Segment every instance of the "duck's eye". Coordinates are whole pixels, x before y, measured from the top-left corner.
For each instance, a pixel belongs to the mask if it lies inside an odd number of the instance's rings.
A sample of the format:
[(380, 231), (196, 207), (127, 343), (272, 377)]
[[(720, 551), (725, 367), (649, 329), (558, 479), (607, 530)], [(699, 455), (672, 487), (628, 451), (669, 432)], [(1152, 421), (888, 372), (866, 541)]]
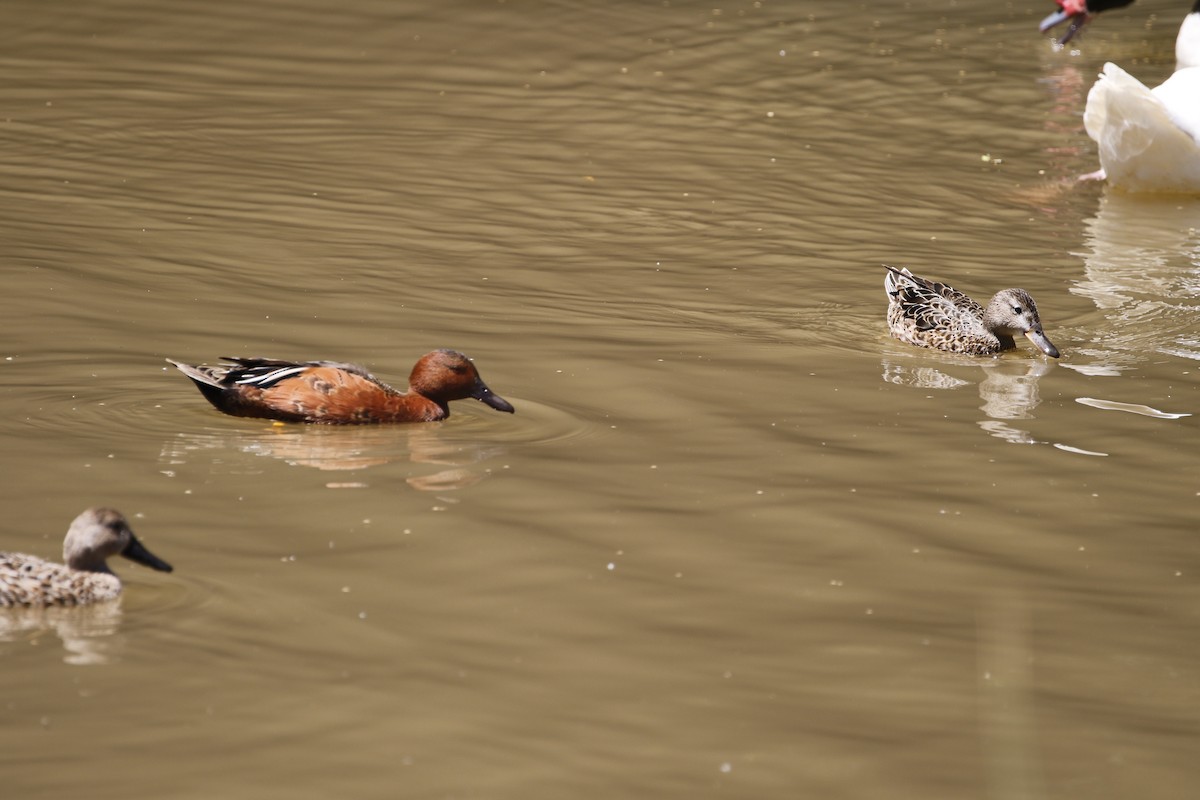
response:
[(1024, 312), (1023, 311), (1022, 307), (1018, 305), (1016, 305), (1012, 307), (1013, 313), (1019, 315)]

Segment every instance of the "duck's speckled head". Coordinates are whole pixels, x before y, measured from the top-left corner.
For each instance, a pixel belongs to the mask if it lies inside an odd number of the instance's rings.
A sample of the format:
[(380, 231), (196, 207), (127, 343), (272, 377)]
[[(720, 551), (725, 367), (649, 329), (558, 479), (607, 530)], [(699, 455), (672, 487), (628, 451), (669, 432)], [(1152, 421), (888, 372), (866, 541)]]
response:
[(1012, 339), (1017, 335), (1023, 335), (1048, 356), (1057, 359), (1060, 355), (1059, 350), (1045, 335), (1034, 300), (1024, 289), (1010, 288), (997, 293), (984, 311), (983, 324), (1007, 345), (1012, 346)]
[(173, 571), (171, 565), (149, 552), (135, 536), (126, 519), (120, 512), (110, 508), (95, 507), (84, 511), (72, 522), (64, 542), (64, 562), (73, 569), (95, 572), (111, 573), (105, 561), (113, 555), (120, 555), (157, 570), (168, 572)]

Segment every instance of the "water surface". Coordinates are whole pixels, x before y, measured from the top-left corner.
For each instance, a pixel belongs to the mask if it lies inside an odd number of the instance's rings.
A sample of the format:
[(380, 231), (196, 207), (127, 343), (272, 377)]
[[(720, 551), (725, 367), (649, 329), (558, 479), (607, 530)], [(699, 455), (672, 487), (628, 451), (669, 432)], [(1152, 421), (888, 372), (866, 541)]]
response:
[[(7, 789), (14, 797), (759, 797), (1188, 797), (1200, 786), (1195, 515), (1200, 200), (1126, 196), (1072, 180), (1096, 165), (1080, 116), (1093, 75), (1112, 59), (1154, 84), (1170, 73), (1177, 7), (1150, 0), (1100, 18), (1076, 51), (1055, 51), (1035, 30), (1048, 2), (655, 4), (175, 2), (9, 3), (0, 94), (0, 250), (5, 278), (1, 395), (6, 548), (55, 557), (70, 519), (90, 503), (120, 507), (173, 575), (117, 564), (128, 588), (118, 609), (5, 617), (0, 728)], [(516, 415), (461, 401), (445, 424), (367, 429), (308, 428), (220, 416), (164, 358), (210, 362), (223, 354), (356, 361), (400, 385), (418, 356), (438, 346), (465, 350)], [(1029, 289), (1063, 358), (1053, 363), (1026, 346), (995, 359), (962, 358), (909, 347), (886, 337), (882, 263), (902, 265), (981, 297), (1009, 285)]]

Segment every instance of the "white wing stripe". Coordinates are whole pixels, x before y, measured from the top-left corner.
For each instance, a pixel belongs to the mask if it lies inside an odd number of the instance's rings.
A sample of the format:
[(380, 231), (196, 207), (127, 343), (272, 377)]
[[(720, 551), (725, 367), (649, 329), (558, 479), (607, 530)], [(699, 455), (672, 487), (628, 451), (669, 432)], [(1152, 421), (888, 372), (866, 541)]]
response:
[(285, 378), (302, 372), (310, 368), (304, 365), (279, 368), (262, 375), (251, 375), (234, 382), (239, 385), (249, 384), (268, 385), (275, 383)]

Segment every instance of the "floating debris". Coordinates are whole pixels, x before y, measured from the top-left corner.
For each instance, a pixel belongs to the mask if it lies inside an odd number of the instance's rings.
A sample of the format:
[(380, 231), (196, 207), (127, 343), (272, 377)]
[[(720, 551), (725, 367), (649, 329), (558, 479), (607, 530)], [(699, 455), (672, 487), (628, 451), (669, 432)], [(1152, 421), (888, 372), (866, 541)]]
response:
[(1177, 419), (1192, 415), (1188, 413), (1176, 413), (1163, 411), (1141, 404), (1134, 404), (1083, 397), (1084, 398), (1076, 398), (1076, 402), (1092, 407), (1104, 410), (1121, 411), (1159, 419)]
[(1053, 446), (1058, 449), (1068, 452), (1082, 455), (1102, 457), (1106, 457), (1110, 454), (1101, 452), (1087, 450), (1059, 443), (1054, 443)]

